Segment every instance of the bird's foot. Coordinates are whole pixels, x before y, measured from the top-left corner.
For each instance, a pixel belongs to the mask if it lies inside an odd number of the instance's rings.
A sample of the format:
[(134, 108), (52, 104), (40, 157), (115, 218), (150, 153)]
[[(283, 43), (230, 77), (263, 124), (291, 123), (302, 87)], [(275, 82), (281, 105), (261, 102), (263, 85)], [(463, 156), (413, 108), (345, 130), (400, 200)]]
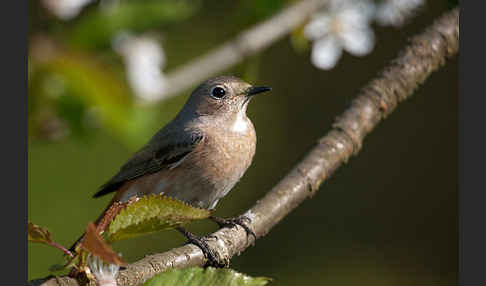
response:
[(236, 226), (237, 225), (241, 226), (246, 232), (247, 236), (247, 243), (248, 241), (248, 236), (251, 236), (250, 235), (254, 237), (254, 242), (256, 239), (256, 235), (253, 230), (251, 230), (247, 223), (251, 223), (251, 219), (249, 217), (245, 216), (240, 216), (233, 218), (228, 218), (228, 219), (212, 216), (208, 217), (218, 224), (220, 228), (225, 227), (229, 227), (231, 228)]
[(207, 260), (207, 264), (206, 262), (205, 266), (210, 266), (218, 268), (223, 268), (229, 265), (227, 264), (229, 263), (222, 263), (218, 258), (215, 253), (207, 243), (205, 240), (207, 238), (217, 238), (216, 236), (198, 237), (190, 232), (186, 231), (185, 229), (181, 227), (177, 227), (176, 229), (184, 235), (188, 240), (189, 241), (185, 244), (191, 243), (197, 246), (201, 249), (204, 254), (204, 255)]

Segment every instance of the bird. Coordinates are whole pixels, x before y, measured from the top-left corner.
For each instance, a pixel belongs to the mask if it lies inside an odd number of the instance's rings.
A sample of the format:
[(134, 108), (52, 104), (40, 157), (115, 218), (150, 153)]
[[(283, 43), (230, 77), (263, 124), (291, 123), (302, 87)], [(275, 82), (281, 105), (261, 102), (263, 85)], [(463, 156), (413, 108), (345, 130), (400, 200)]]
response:
[[(205, 81), (195, 88), (178, 114), (162, 128), (138, 151), (121, 167), (119, 171), (92, 196), (96, 198), (112, 193), (116, 193), (108, 206), (96, 222), (101, 233), (107, 226), (106, 219), (108, 209), (116, 203), (125, 203), (132, 199), (154, 194), (160, 194), (177, 199), (195, 207), (213, 210), (221, 199), (226, 196), (242, 177), (251, 164), (256, 150), (256, 132), (253, 124), (246, 114), (248, 105), (254, 95), (270, 91), (270, 86), (254, 86), (235, 76), (219, 76)], [(205, 242), (181, 227), (176, 227), (189, 241), (200, 247), (210, 263), (215, 263), (215, 257)], [(210, 216), (220, 227), (239, 224), (250, 234), (255, 235), (244, 222), (248, 217), (241, 217), (226, 219)], [(82, 240), (82, 235), (71, 248), (72, 251)]]

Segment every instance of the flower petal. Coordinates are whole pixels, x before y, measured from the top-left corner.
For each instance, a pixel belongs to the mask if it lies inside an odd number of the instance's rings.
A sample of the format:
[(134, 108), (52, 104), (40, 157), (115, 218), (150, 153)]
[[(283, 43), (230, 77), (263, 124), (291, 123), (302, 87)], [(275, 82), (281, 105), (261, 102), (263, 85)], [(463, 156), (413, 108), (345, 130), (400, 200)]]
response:
[(83, 7), (94, 0), (43, 0), (42, 2), (47, 9), (58, 17), (62, 20), (69, 20), (75, 17), (79, 14)]
[(305, 26), (303, 32), (305, 36), (309, 39), (313, 40), (321, 38), (327, 34), (329, 33), (330, 28), (330, 24), (331, 18), (328, 16), (323, 14), (319, 14), (315, 16), (314, 16), (312, 20)]
[(339, 35), (342, 42), (345, 50), (352, 54), (356, 56), (362, 56), (367, 54), (373, 50), (375, 42), (374, 32), (370, 29), (349, 29)]
[(128, 79), (137, 96), (144, 100), (150, 101), (159, 99), (163, 96), (163, 92), (167, 86), (166, 78), (161, 69), (165, 64), (166, 59), (165, 54), (162, 48), (159, 44), (156, 39), (148, 35), (135, 36), (122, 32), (114, 39), (113, 44), (115, 50), (122, 56), (126, 66)]
[(329, 69), (333, 68), (336, 64), (342, 53), (342, 47), (340, 43), (336, 37), (329, 36), (314, 42), (312, 50), (311, 59), (312, 63), (317, 67), (321, 69)]
[(390, 25), (398, 27), (403, 25), (406, 21), (420, 6), (424, 4), (424, 0), (391, 0), (384, 2), (378, 6), (376, 15), (376, 19), (379, 24), (384, 26), (386, 25)]
[(368, 28), (369, 24), (374, 17), (376, 8), (374, 4), (367, 1), (354, 1), (349, 4), (344, 9), (339, 12), (338, 16), (341, 22), (345, 23), (346, 26), (351, 28), (358, 29), (363, 29)]

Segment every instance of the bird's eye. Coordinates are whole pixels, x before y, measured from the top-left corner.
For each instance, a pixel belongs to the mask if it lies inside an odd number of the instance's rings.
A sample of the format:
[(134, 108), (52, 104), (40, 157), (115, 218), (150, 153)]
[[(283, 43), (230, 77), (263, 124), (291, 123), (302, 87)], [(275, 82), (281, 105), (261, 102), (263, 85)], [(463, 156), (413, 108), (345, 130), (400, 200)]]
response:
[(214, 98), (220, 99), (223, 98), (226, 93), (226, 91), (221, 87), (216, 87), (212, 89), (211, 94)]

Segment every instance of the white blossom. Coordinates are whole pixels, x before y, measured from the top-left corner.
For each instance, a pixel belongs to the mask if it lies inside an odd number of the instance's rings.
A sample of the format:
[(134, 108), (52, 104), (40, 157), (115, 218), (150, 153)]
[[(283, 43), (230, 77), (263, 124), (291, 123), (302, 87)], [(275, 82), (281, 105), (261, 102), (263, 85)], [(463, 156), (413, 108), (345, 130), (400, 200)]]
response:
[(123, 57), (129, 82), (135, 93), (139, 97), (144, 100), (150, 101), (160, 99), (166, 87), (166, 78), (161, 69), (165, 64), (166, 60), (164, 52), (162, 48), (154, 38), (148, 35), (136, 36), (126, 33), (121, 33), (114, 39), (114, 49)]
[(374, 4), (366, 0), (357, 1), (355, 0), (331, 0), (327, 10), (318, 12), (314, 15), (309, 23), (304, 29), (304, 35), (309, 39), (314, 41), (312, 46), (311, 59), (312, 63), (319, 68), (324, 69), (330, 69), (335, 66), (342, 53), (342, 49), (356, 56), (362, 56), (371, 52), (374, 47), (375, 40), (374, 33), (370, 26), (374, 13)]
[(115, 264), (108, 264), (103, 262), (99, 257), (92, 255), (88, 256), (88, 265), (92, 274), (96, 278), (96, 282), (98, 286), (117, 286), (116, 277), (119, 270), (119, 266)]
[(383, 26), (390, 25), (398, 27), (403, 25), (408, 17), (410, 17), (418, 8), (424, 4), (424, 0), (385, 0), (377, 7), (376, 18), (377, 22)]
[(69, 20), (73, 18), (79, 14), (83, 7), (94, 0), (42, 0), (45, 7), (59, 18), (63, 20)]

